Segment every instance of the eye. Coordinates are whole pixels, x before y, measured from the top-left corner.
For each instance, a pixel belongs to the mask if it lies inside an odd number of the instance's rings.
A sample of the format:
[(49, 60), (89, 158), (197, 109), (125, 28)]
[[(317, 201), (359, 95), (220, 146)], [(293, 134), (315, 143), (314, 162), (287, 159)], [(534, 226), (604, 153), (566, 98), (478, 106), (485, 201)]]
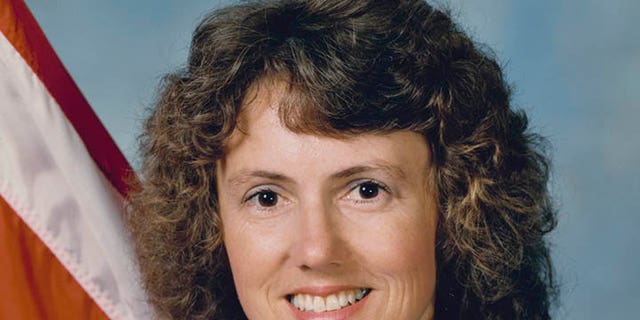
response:
[(260, 205), (261, 206), (266, 207), (270, 207), (275, 206), (278, 202), (278, 194), (270, 190), (264, 190), (266, 191), (261, 191), (256, 194), (257, 200)]
[(368, 199), (375, 198), (378, 194), (381, 187), (381, 186), (373, 182), (369, 181), (361, 184), (357, 187), (360, 197), (364, 199)]
[(390, 193), (388, 188), (383, 184), (376, 181), (370, 180), (357, 181), (351, 185), (349, 192), (346, 196), (346, 200), (352, 201), (357, 204), (371, 204), (376, 203), (385, 199), (388, 195)]
[(259, 209), (271, 209), (279, 205), (280, 201), (283, 200), (280, 194), (269, 187), (259, 187), (250, 192), (248, 196), (242, 202), (250, 206), (256, 207)]

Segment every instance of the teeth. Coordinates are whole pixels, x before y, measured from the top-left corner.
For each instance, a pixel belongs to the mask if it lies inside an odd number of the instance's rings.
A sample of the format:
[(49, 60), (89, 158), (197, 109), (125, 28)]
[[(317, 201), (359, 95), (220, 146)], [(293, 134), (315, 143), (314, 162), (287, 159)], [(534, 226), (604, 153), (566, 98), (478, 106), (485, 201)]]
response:
[(304, 302), (305, 302), (303, 311), (311, 311), (314, 309), (313, 298), (309, 295), (305, 295), (304, 298)]
[(347, 300), (349, 304), (354, 304), (356, 300), (355, 297), (355, 292), (353, 291), (349, 291), (347, 294)]
[(365, 297), (370, 291), (370, 289), (363, 288), (359, 289), (342, 291), (336, 294), (332, 294), (325, 297), (308, 295), (309, 294), (295, 294), (290, 296), (290, 302), (293, 306), (302, 311), (313, 312), (321, 312), (338, 310), (353, 304)]
[(343, 291), (338, 294), (338, 302), (339, 306), (345, 306), (349, 304), (348, 300), (347, 299), (347, 294)]
[(330, 296), (326, 297), (325, 302), (326, 310), (329, 311), (338, 310), (340, 307), (338, 300), (338, 298), (334, 295), (328, 295)]
[(325, 299), (321, 298), (323, 297), (315, 296), (313, 300), (314, 304), (313, 309), (314, 312), (323, 312), (326, 310), (325, 305)]
[(364, 296), (364, 290), (356, 290), (356, 300), (359, 300), (363, 298)]

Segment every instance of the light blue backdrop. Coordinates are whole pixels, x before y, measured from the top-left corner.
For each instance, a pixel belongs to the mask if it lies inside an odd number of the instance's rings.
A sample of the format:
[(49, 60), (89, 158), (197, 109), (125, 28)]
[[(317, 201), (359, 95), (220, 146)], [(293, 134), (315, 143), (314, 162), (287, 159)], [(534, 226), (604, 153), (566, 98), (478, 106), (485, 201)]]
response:
[[(556, 319), (633, 319), (640, 304), (640, 262), (637, 245), (640, 240), (640, 198), (640, 105), (640, 33), (636, 27), (640, 17), (640, 0), (598, 0), (523, 1), (495, 0), (441, 0), (452, 9), (458, 20), (475, 39), (492, 47), (500, 58), (509, 81), (515, 85), (514, 103), (529, 113), (534, 128), (550, 138), (553, 145), (554, 169), (552, 187), (560, 213), (560, 224), (552, 239), (554, 256), (562, 288), (561, 305), (556, 312)], [(136, 139), (147, 107), (151, 105), (158, 82), (163, 74), (181, 65), (186, 59), (190, 34), (203, 13), (214, 7), (233, 1), (181, 1), (157, 0), (115, 1), (78, 0), (27, 0), (28, 4), (68, 69), (120, 147), (135, 166)]]

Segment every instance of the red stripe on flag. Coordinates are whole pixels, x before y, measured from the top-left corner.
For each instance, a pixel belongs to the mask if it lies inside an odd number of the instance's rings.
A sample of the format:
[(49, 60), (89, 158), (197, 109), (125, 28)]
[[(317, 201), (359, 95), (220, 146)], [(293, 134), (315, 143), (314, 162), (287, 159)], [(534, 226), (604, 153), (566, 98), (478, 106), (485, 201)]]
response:
[(109, 319), (104, 313), (84, 291), (75, 279), (33, 232), (5, 201), (0, 196), (0, 251), (3, 255), (0, 259), (0, 284), (3, 284), (0, 293), (0, 319), (90, 319), (100, 320)]
[(115, 188), (125, 197), (127, 192), (127, 186), (125, 179), (132, 171), (126, 159), (114, 142), (88, 103), (47, 40), (45, 35), (22, 0), (0, 0), (0, 30), (29, 65), (33, 71), (41, 80), (52, 96), (58, 103), (65, 116), (73, 126), (83, 141), (89, 153), (104, 174)]

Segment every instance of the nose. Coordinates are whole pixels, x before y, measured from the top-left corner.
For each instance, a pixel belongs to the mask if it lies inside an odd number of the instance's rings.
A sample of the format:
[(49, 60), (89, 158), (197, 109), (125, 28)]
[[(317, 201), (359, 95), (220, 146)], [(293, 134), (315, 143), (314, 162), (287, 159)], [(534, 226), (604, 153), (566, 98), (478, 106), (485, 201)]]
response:
[(295, 228), (294, 232), (295, 236), (291, 249), (290, 255), (300, 269), (321, 271), (328, 268), (334, 268), (343, 265), (348, 256), (348, 250), (345, 244), (343, 235), (344, 229), (340, 222), (340, 216), (330, 204), (318, 202), (317, 203), (304, 206), (297, 216)]

